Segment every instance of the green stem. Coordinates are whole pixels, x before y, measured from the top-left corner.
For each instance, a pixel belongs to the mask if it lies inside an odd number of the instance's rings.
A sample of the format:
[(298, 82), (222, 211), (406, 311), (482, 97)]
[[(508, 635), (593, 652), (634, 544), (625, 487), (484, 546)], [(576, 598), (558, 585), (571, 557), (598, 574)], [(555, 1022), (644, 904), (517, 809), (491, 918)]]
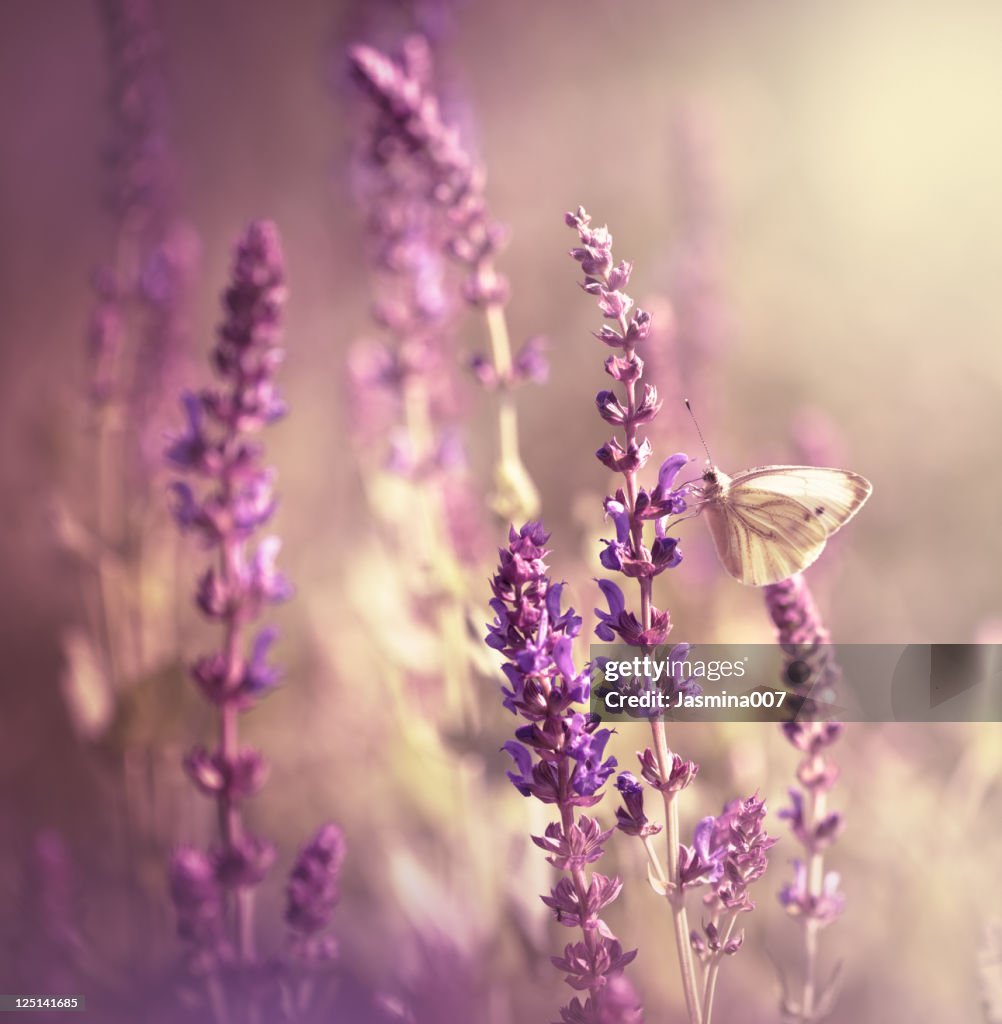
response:
[[(690, 1024), (704, 1024), (699, 1000), (696, 967), (692, 952), (689, 926), (683, 891), (679, 883), (679, 861), (680, 827), (676, 794), (663, 791), (665, 814), (667, 826), (668, 864), (668, 888), (667, 899), (671, 910), (678, 957), (683, 987)], [(660, 720), (654, 720), (651, 724), (659, 773), (665, 780), (671, 775), (672, 760), (668, 749), (665, 723)]]
[(494, 508), (503, 519), (528, 519), (537, 513), (540, 503), (539, 494), (522, 460), (519, 443), (517, 413), (510, 389), (510, 382), (513, 364), (510, 340), (504, 309), (499, 303), (486, 306), (485, 314), (492, 355), (493, 366), (499, 382), (500, 394), (498, 412), (498, 454), (496, 462)]
[(723, 949), (730, 940), (738, 915), (734, 913), (730, 917), (721, 935), (720, 942), (721, 949), (714, 953), (707, 969), (704, 988), (703, 1015), (703, 1024), (711, 1024), (712, 1014), (718, 975), (724, 954)]

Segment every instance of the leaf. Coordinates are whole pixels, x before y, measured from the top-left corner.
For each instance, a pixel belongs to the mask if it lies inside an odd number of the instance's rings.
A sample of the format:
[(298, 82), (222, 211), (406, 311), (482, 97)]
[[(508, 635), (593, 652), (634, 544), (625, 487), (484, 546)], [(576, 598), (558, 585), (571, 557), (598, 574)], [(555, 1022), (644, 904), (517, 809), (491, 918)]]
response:
[(665, 883), (657, 877), (652, 866), (649, 862), (647, 866), (648, 881), (654, 891), (658, 896), (665, 897), (668, 891)]

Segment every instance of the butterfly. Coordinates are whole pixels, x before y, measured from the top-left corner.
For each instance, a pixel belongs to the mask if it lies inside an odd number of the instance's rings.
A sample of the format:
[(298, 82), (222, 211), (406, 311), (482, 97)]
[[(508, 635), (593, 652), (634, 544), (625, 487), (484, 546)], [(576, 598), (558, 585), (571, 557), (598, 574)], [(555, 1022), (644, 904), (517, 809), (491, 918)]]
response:
[(840, 469), (782, 465), (759, 467), (743, 471), (731, 478), (712, 464), (703, 472), (700, 483), (688, 485), (695, 500), (690, 506), (705, 516), (719, 559), (727, 572), (741, 583), (752, 586), (763, 586), (784, 580), (813, 564), (820, 557), (828, 539), (857, 514), (872, 492), (872, 486), (863, 476)]

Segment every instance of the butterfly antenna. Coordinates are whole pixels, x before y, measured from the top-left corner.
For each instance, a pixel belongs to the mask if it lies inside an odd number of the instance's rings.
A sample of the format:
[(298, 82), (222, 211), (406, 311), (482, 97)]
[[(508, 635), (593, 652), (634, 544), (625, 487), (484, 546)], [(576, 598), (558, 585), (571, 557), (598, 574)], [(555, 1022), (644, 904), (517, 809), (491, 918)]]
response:
[(713, 461), (703, 436), (698, 422), (691, 406), (690, 401), (686, 398), (684, 403), (692, 419), (701, 443), (707, 456), (708, 465), (713, 465)]

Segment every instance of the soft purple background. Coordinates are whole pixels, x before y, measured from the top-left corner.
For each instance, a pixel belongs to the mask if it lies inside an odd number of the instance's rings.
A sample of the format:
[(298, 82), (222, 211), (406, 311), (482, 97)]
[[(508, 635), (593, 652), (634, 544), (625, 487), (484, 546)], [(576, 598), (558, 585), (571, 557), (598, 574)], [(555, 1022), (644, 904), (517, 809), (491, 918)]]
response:
[[(999, 623), (1000, 394), (1002, 155), (995, 128), (1002, 70), (1002, 8), (984, 3), (667, 2), (468, 3), (448, 53), (460, 92), (466, 92), (495, 212), (514, 228), (502, 265), (512, 280), (511, 324), (516, 339), (540, 331), (552, 337), (552, 383), (521, 398), (528, 466), (542, 487), (545, 514), (559, 539), (557, 574), (587, 584), (605, 476), (591, 454), (603, 436), (590, 399), (602, 382), (591, 307), (576, 289), (561, 212), (581, 201), (615, 231), (618, 256), (635, 259), (637, 297), (664, 288), (676, 221), (670, 129), (682, 110), (699, 119), (712, 142), (722, 229), (721, 288), (733, 331), (713, 382), (717, 406), (703, 429), (724, 469), (792, 458), (788, 426), (801, 407), (821, 408), (840, 428), (848, 465), (874, 480), (875, 496), (840, 546), (840, 571), (826, 611), (841, 640), (969, 640)], [(358, 229), (345, 174), (348, 123), (337, 47), (359, 15), (336, 3), (182, 2), (158, 5), (169, 54), (182, 209), (203, 238), (196, 346), (208, 350), (233, 236), (252, 215), (276, 218), (285, 238), (291, 288), (285, 389), (294, 413), (268, 443), (281, 472), (283, 557), (300, 595), (281, 616), (291, 683), (250, 728), (277, 764), (261, 815), (290, 852), (309, 823), (329, 814), (343, 819), (361, 860), (367, 845), (365, 786), (378, 777), (381, 842), (410, 843), (388, 831), (421, 754), (398, 748), (391, 767), (339, 730), (350, 699), (342, 649), (358, 625), (344, 610), (353, 552), (369, 535), (341, 412), (344, 351), (369, 325)], [(75, 846), (85, 873), (101, 861), (111, 819), (104, 771), (76, 745), (57, 690), (60, 631), (76, 617), (75, 571), (53, 546), (48, 511), (54, 494), (87, 500), (79, 463), (89, 272), (111, 245), (98, 152), (108, 133), (102, 41), (91, 5), (57, 0), (9, 0), (0, 7), (0, 80), (5, 155), (0, 163), (0, 491), (3, 495), (0, 732), (0, 907), (20, 889), (15, 870), (35, 829), (56, 824)], [(1000, 761), (995, 733), (896, 731), (857, 740), (847, 777), (846, 870), (852, 913), (830, 939), (858, 964), (897, 953), (886, 972), (851, 974), (840, 1020), (895, 1002), (905, 1020), (971, 1019), (978, 1010), (973, 966), (982, 913), (972, 895), (992, 892)], [(356, 873), (345, 903), (345, 927), (360, 929), (374, 900), (391, 922), (343, 939), (351, 970), (377, 988), (386, 972), (380, 944), (396, 929), (394, 889)], [(754, 785), (763, 771), (778, 802), (790, 757), (748, 734), (705, 743), (709, 778)], [(683, 621), (687, 634), (762, 638), (764, 625), (756, 593), (723, 587), (715, 621)], [(769, 960), (744, 956), (743, 981), (764, 1021), (774, 1005)], [(473, 463), (484, 479), (492, 448), (489, 415), (474, 419)], [(673, 991), (653, 947), (641, 981), (664, 1002)], [(112, 868), (89, 877), (89, 917), (118, 882)], [(551, 976), (522, 978), (529, 991), (556, 990)], [(493, 799), (524, 814), (513, 793), (497, 788)], [(639, 883), (629, 915), (651, 910)], [(472, 349), (483, 344), (479, 322), (465, 323)], [(363, 664), (369, 648), (355, 640), (353, 665)], [(163, 955), (170, 956), (169, 924), (161, 919)], [(691, 430), (675, 446), (696, 451)]]

